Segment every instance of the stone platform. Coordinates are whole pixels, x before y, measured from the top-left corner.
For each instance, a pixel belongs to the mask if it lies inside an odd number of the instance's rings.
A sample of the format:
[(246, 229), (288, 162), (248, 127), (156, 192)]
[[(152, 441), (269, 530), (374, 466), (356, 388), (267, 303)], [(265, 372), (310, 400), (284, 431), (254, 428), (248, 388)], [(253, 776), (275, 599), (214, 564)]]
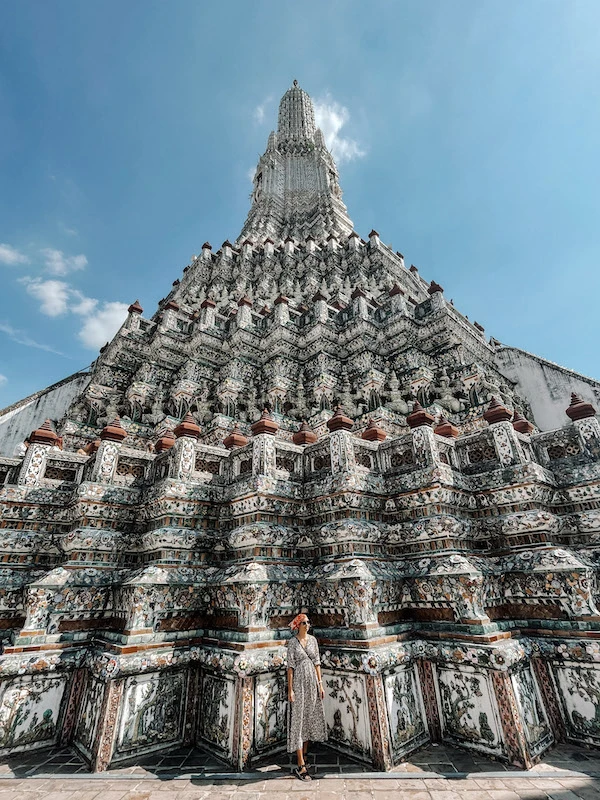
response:
[(0, 765), (0, 800), (71, 800), (205, 800), (279, 800), (307, 798), (363, 800), (367, 798), (409, 800), (543, 800), (594, 800), (600, 796), (600, 752), (562, 744), (549, 752), (534, 770), (524, 773), (513, 767), (446, 745), (428, 745), (390, 773), (364, 772), (361, 765), (325, 746), (313, 747), (309, 760), (315, 767), (317, 777), (309, 783), (301, 783), (289, 775), (290, 765), (287, 754), (267, 761), (252, 772), (226, 774), (224, 765), (207, 752), (194, 748), (183, 747), (133, 764), (90, 776), (84, 761), (70, 748), (12, 756)]

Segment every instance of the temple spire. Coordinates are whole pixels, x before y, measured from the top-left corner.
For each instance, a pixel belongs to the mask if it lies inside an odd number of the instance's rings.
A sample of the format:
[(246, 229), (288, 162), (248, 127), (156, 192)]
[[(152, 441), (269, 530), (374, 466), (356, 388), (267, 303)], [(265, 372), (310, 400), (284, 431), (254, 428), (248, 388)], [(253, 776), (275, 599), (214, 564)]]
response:
[(337, 167), (327, 147), (321, 130), (316, 127), (314, 107), (310, 96), (294, 81), (292, 87), (287, 90), (280, 101), (277, 132), (270, 132), (266, 150), (260, 159), (253, 180), (252, 206), (238, 240), (238, 244), (248, 239), (261, 244), (268, 237), (276, 243), (283, 242), (287, 238), (303, 241), (309, 236), (324, 243), (331, 234), (340, 237), (347, 236), (354, 230), (342, 198)]
[(293, 86), (283, 96), (280, 102), (278, 118), (278, 136), (284, 139), (313, 139), (316, 131), (314, 109), (310, 96), (298, 86), (298, 81), (294, 79)]

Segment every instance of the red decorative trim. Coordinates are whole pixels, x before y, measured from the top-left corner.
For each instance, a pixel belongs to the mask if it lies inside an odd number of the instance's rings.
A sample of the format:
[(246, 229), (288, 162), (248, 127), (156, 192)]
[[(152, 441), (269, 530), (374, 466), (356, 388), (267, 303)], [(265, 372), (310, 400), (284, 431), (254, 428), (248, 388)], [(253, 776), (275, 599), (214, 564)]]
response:
[(420, 659), (417, 663), (418, 674), (425, 711), (426, 719), (430, 737), (432, 742), (439, 742), (442, 738), (442, 730), (440, 718), (440, 713), (435, 686), (435, 682), (432, 662)]
[(105, 771), (109, 765), (111, 760), (119, 708), (124, 686), (123, 679), (107, 683), (98, 725), (98, 730), (94, 750), (92, 754), (92, 771), (97, 772)]
[(188, 672), (187, 687), (187, 693), (184, 714), (183, 740), (185, 744), (190, 744), (194, 742), (196, 727), (199, 693), (199, 671), (196, 669), (192, 669)]
[(505, 749), (510, 763), (525, 769), (529, 769), (534, 764), (530, 756), (525, 735), (518, 708), (513, 686), (509, 674), (504, 672), (492, 671), (491, 676), (503, 732)]
[(234, 714), (233, 725), (233, 738), (231, 759), (233, 765), (239, 769), (241, 765), (240, 763), (240, 746), (241, 732), (240, 730), (241, 724), (243, 697), (242, 682), (242, 678), (238, 678), (235, 683), (233, 713)]
[(253, 715), (254, 693), (254, 677), (243, 677), (241, 690), (242, 694), (241, 725), (241, 766), (244, 770), (249, 764), (253, 739)]
[(381, 675), (366, 675), (366, 688), (372, 747), (372, 758), (375, 766), (382, 770), (389, 770), (392, 765), (389, 737), (387, 711), (383, 686), (383, 679)]
[(72, 740), (74, 732), (81, 699), (86, 680), (86, 674), (84, 669), (76, 669), (73, 674), (64, 718), (60, 738), (60, 746), (69, 745)]
[(557, 742), (566, 741), (566, 731), (564, 722), (561, 712), (559, 702), (548, 664), (540, 658), (535, 658), (531, 661), (544, 706), (555, 738)]

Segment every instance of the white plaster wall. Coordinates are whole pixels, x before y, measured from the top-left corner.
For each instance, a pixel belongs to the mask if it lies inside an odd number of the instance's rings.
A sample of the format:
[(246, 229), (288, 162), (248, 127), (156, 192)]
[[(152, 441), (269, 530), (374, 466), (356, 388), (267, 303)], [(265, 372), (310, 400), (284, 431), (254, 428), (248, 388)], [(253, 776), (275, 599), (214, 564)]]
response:
[(600, 382), (572, 371), (516, 348), (503, 346), (496, 349), (495, 360), (498, 370), (512, 381), (518, 382), (517, 392), (530, 403), (536, 425), (542, 430), (550, 430), (562, 427), (570, 421), (564, 412), (570, 402), (571, 391), (577, 393), (585, 400), (593, 403), (600, 410)]
[(53, 421), (57, 421), (61, 419), (75, 398), (82, 392), (89, 382), (91, 377), (90, 373), (77, 373), (58, 385), (52, 386), (36, 394), (17, 407), (11, 406), (4, 413), (0, 412), (0, 455), (12, 456), (16, 445), (24, 439), (47, 418)]

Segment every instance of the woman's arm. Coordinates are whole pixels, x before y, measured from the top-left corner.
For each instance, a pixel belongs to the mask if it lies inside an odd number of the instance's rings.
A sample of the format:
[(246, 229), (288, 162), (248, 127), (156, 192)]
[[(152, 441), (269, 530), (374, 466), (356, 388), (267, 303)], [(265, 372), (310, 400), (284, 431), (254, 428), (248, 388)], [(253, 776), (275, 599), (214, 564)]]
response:
[(319, 688), (321, 697), (322, 700), (324, 697), (324, 689), (322, 679), (321, 669), (320, 664), (316, 664), (315, 667), (317, 675)]
[(288, 701), (293, 703), (295, 699), (293, 688), (293, 668), (288, 667), (287, 672), (288, 694)]

